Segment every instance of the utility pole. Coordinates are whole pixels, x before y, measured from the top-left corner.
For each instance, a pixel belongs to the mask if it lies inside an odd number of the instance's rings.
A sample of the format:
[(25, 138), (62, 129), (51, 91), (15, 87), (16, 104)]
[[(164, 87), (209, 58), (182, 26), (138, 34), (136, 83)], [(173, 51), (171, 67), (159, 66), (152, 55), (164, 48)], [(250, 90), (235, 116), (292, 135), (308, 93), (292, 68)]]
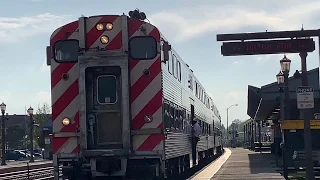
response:
[(228, 126), (229, 126), (228, 122), (229, 116), (228, 118), (229, 110), (230, 108), (234, 106), (238, 106), (238, 104), (234, 104), (232, 105), (227, 108), (227, 145), (229, 142), (229, 135)]
[(229, 108), (227, 108), (227, 138), (226, 136), (227, 140), (227, 144), (229, 144), (229, 136), (228, 125), (229, 127), (228, 122), (228, 112)]
[[(306, 179), (310, 180), (314, 180), (315, 179), (313, 169), (312, 150), (312, 141), (310, 123), (310, 113), (309, 109), (301, 109), (300, 112), (302, 119), (303, 117), (304, 123), (304, 137), (305, 153), (306, 173)], [(302, 86), (308, 86), (307, 66), (306, 64), (307, 52), (302, 52), (299, 54), (301, 58), (301, 76)]]

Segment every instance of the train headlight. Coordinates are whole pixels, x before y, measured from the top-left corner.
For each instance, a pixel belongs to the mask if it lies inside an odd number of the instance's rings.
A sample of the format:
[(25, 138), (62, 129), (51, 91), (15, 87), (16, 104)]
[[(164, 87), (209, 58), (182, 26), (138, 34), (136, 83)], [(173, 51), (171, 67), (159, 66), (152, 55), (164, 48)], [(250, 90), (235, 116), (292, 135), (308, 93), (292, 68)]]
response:
[(69, 118), (65, 118), (62, 120), (62, 124), (66, 126), (70, 124), (70, 119)]
[(102, 44), (106, 44), (110, 41), (109, 40), (108, 36), (101, 36), (100, 40)]
[(151, 123), (153, 121), (153, 117), (150, 115), (146, 115), (144, 120), (145, 120), (146, 123)]
[(96, 27), (96, 29), (100, 31), (103, 30), (104, 26), (103, 24), (97, 24)]
[(107, 31), (108, 30), (112, 30), (113, 28), (113, 24), (111, 23), (107, 23), (106, 26)]

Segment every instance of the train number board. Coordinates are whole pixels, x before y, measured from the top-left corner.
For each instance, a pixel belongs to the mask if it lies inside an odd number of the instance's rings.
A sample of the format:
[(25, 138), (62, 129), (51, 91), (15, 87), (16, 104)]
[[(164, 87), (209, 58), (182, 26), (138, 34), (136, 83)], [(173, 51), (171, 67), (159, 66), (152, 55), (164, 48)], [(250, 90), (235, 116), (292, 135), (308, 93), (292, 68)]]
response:
[(224, 42), (222, 46), (221, 47), (221, 54), (224, 56), (250, 55), (267, 54), (291, 53), (308, 52), (313, 52), (315, 49), (315, 43), (312, 38), (308, 38), (310, 39), (299, 39), (279, 40), (257, 41), (234, 42)]

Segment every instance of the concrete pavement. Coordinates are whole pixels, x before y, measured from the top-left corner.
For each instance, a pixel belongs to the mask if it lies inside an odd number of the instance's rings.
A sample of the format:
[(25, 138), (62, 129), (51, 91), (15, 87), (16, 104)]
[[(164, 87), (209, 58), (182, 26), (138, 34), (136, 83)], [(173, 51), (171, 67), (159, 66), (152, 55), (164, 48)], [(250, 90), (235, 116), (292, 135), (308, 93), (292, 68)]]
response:
[(276, 169), (272, 167), (270, 161), (273, 161), (274, 156), (269, 153), (265, 152), (262, 153), (258, 152), (254, 152), (246, 149), (240, 148), (233, 148), (229, 149), (225, 148), (225, 153), (220, 157), (216, 160), (199, 171), (188, 180), (265, 180), (269, 179), (276, 180), (284, 180), (280, 173), (276, 172)]
[(258, 152), (254, 152), (246, 149), (240, 148), (231, 148), (232, 153), (228, 160), (224, 163), (220, 169), (210, 180), (265, 180), (269, 179), (276, 180), (283, 180), (285, 179), (280, 173), (276, 172), (276, 169), (272, 167), (270, 162), (275, 158), (268, 152), (264, 152), (262, 153)]

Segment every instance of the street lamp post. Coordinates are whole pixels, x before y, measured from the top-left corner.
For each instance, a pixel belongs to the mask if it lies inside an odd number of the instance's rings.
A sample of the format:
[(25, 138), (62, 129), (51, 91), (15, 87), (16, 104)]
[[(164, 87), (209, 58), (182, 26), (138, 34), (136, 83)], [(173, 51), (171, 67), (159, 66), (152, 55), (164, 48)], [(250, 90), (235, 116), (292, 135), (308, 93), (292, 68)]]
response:
[(238, 106), (238, 104), (234, 104), (230, 106), (227, 108), (227, 143), (229, 143), (229, 139), (228, 136), (229, 138), (228, 124), (228, 112), (230, 108), (234, 106)]
[(289, 109), (290, 105), (289, 100), (289, 91), (288, 78), (290, 70), (291, 60), (289, 59), (284, 55), (284, 57), (280, 60), (281, 70), (283, 72), (284, 78), (284, 96), (285, 94), (284, 101), (284, 118), (286, 119), (290, 119)]
[[(280, 100), (280, 120), (283, 120), (284, 118), (284, 107), (283, 92), (284, 76), (282, 72), (281, 71), (276, 75), (278, 86), (279, 84)], [(276, 162), (278, 161), (278, 142), (280, 134), (280, 131), (278, 130), (279, 126), (278, 125), (278, 121), (276, 121), (275, 126), (275, 137), (276, 143), (275, 141), (275, 146)], [(283, 170), (285, 175), (285, 169), (284, 167), (285, 161), (284, 161), (283, 162)], [(282, 157), (285, 157), (284, 156), (284, 154), (282, 152)], [(283, 158), (283, 160), (285, 159)]]
[[(281, 120), (290, 119), (289, 108), (290, 105), (289, 100), (289, 91), (288, 78), (290, 70), (291, 60), (289, 59), (284, 55), (284, 56), (280, 61), (281, 71), (276, 75), (278, 84), (279, 84), (280, 88), (279, 87), (280, 95), (280, 118)], [(287, 170), (286, 157), (286, 147), (285, 140), (286, 136), (285, 131), (282, 131), (282, 149), (283, 169), (283, 173), (285, 178), (287, 178), (288, 174)], [(278, 128), (278, 122), (275, 127)], [(281, 134), (277, 133), (275, 134), (278, 136)], [(283, 96), (283, 91), (284, 93), (284, 99)], [(277, 149), (276, 148), (276, 153), (277, 153)], [(277, 155), (276, 154), (276, 159), (277, 157)]]
[(2, 104), (0, 106), (1, 107), (2, 119), (1, 135), (2, 141), (2, 158), (1, 165), (6, 165), (6, 156), (5, 158), (6, 150), (5, 151), (6, 144), (5, 129), (5, 122), (8, 118), (8, 115), (5, 116), (6, 106), (7, 105), (2, 102)]
[(28, 114), (30, 118), (30, 162), (34, 162), (34, 161), (33, 154), (34, 156), (33, 149), (33, 129), (34, 125), (33, 114), (33, 109), (30, 105), (30, 107), (27, 111)]

